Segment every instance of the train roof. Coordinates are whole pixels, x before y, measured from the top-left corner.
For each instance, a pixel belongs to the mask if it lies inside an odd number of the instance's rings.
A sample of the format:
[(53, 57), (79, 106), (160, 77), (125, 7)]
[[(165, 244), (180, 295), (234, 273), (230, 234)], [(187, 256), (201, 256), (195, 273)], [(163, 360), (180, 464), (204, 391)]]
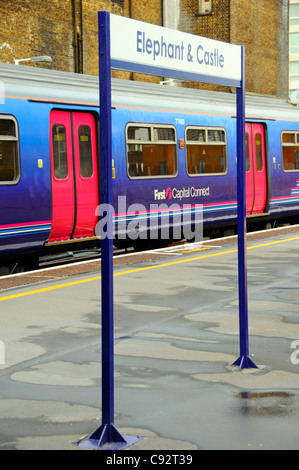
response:
[[(0, 63), (0, 79), (4, 87), (4, 93), (6, 97), (15, 97), (41, 101), (58, 102), (72, 104), (84, 104), (90, 106), (99, 106), (99, 80), (97, 76), (57, 71), (28, 66)], [(128, 80), (112, 79), (112, 106), (119, 106), (182, 112), (234, 115), (236, 114), (236, 96), (234, 92), (228, 93), (211, 91), (174, 86), (155, 84)], [(267, 96), (262, 96), (246, 94), (246, 114), (248, 118), (288, 119), (299, 120), (299, 108), (284, 99)]]

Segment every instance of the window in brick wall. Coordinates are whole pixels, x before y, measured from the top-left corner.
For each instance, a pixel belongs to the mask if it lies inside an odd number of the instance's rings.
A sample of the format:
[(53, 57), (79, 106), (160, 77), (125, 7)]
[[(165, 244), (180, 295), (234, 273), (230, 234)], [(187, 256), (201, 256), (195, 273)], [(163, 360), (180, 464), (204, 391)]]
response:
[(200, 15), (204, 15), (211, 14), (212, 12), (212, 0), (198, 0), (198, 14)]
[(290, 96), (293, 102), (299, 102), (299, 0), (290, 0), (289, 19), (289, 82)]

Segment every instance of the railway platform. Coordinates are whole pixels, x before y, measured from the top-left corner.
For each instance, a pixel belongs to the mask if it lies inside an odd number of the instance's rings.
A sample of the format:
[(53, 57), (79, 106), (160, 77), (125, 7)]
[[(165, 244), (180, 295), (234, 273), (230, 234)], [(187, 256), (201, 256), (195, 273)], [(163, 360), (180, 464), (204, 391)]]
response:
[[(249, 325), (249, 355), (258, 368), (240, 370), (231, 364), (239, 357), (238, 268), (236, 238), (211, 242), (202, 246), (175, 247), (150, 254), (125, 257), (115, 263), (114, 275), (115, 345), (115, 425), (122, 434), (139, 435), (143, 438), (127, 450), (134, 451), (146, 450), (152, 451), (241, 450), (299, 450), (299, 226), (276, 232), (270, 230), (264, 236), (248, 235), (247, 246)], [(32, 276), (24, 275), (0, 279), (1, 339), (0, 390), (0, 450), (82, 450), (75, 442), (94, 431), (101, 425), (101, 291), (99, 263), (93, 261), (88, 268), (76, 267), (45, 270)]]

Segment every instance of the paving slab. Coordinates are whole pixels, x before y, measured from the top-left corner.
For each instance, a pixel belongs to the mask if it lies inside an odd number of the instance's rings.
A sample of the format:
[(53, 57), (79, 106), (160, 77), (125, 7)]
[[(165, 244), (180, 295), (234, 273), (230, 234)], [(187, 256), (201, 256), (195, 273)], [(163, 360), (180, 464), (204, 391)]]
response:
[[(115, 266), (114, 291), (115, 339), (115, 424), (120, 433), (144, 437), (128, 449), (133, 452), (163, 450), (169, 451), (226, 450), (299, 450), (299, 232), (281, 236), (248, 242), (249, 353), (258, 368), (241, 370), (231, 365), (239, 357), (238, 268), (236, 241), (202, 251), (198, 249), (169, 253), (162, 258)], [(0, 290), (1, 321), (0, 339), (4, 354), (0, 366), (0, 450), (83, 450), (75, 444), (81, 438), (95, 431), (101, 424), (101, 297), (100, 272), (96, 271)]]

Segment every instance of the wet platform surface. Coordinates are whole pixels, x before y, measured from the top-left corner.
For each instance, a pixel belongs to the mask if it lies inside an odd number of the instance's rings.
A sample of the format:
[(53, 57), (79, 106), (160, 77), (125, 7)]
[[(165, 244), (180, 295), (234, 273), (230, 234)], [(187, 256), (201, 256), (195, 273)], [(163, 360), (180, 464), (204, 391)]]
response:
[[(163, 258), (115, 267), (114, 289), (115, 327), (115, 424), (120, 433), (144, 436), (130, 450), (190, 450), (233, 449), (299, 449), (299, 232), (248, 241), (249, 354), (259, 369), (240, 369), (231, 365), (239, 356), (238, 267), (236, 241), (202, 250), (192, 249), (165, 252)], [(76, 444), (78, 439), (96, 430), (101, 425), (101, 296), (100, 271), (0, 290), (1, 323), (0, 338), (5, 354), (5, 363), (0, 365), (0, 449), (42, 449), (81, 450)]]

